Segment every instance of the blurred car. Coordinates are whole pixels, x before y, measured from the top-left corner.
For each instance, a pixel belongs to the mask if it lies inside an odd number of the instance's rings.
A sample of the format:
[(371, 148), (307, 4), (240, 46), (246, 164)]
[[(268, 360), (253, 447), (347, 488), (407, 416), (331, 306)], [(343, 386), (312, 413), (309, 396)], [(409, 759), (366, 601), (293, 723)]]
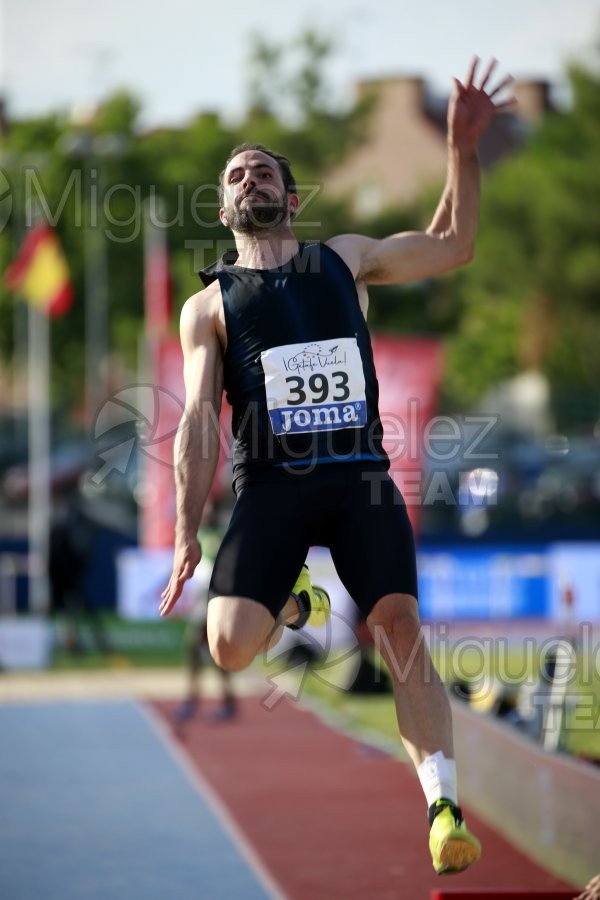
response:
[[(91, 450), (79, 441), (71, 441), (59, 446), (51, 452), (49, 463), (50, 475), (50, 492), (53, 497), (77, 487), (81, 475), (91, 465)], [(24, 461), (13, 465), (6, 469), (0, 481), (0, 495), (5, 502), (12, 505), (22, 505), (27, 503), (30, 487), (30, 475), (28, 462)]]
[(451, 459), (443, 460), (430, 457), (424, 460), (424, 494), (427, 500), (427, 485), (439, 484), (445, 489), (430, 493), (432, 502), (425, 502), (422, 509), (421, 528), (423, 536), (459, 536), (494, 538), (499, 536), (520, 539), (552, 539), (569, 536), (600, 536), (600, 441), (592, 437), (553, 436), (545, 439), (533, 439), (503, 430), (499, 424), (480, 441), (476, 441), (472, 428), (460, 425), (461, 441)]

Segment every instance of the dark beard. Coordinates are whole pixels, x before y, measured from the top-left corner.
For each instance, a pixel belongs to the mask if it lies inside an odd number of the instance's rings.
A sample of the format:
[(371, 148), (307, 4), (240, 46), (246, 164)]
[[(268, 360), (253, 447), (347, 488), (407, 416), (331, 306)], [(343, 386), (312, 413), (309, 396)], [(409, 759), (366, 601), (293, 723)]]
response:
[(231, 207), (225, 209), (228, 227), (235, 232), (246, 234), (252, 234), (265, 229), (277, 227), (285, 222), (288, 212), (287, 204), (275, 203), (247, 205), (241, 208)]

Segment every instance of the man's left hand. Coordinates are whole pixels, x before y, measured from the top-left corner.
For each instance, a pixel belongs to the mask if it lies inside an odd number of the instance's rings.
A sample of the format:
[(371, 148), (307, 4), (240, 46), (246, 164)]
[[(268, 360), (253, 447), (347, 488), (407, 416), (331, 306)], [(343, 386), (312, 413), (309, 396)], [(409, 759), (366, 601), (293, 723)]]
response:
[(517, 104), (513, 96), (500, 102), (495, 102), (494, 98), (514, 81), (509, 74), (499, 82), (496, 87), (490, 90), (488, 85), (498, 62), (494, 58), (489, 62), (478, 86), (476, 82), (476, 72), (479, 61), (478, 57), (474, 57), (464, 84), (457, 79), (454, 79), (454, 89), (451, 96), (448, 109), (448, 133), (450, 145), (459, 151), (475, 152), (479, 140), (497, 115), (511, 110)]

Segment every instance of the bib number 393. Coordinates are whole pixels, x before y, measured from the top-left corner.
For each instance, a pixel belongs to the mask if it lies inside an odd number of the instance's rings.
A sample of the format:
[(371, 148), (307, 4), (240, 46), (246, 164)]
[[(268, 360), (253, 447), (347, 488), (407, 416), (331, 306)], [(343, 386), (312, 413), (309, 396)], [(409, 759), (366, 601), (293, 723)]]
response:
[(342, 338), (325, 341), (282, 345), (260, 353), (265, 379), (266, 402), (272, 427), (275, 434), (315, 432), (364, 427), (367, 421), (364, 373), (356, 338)]

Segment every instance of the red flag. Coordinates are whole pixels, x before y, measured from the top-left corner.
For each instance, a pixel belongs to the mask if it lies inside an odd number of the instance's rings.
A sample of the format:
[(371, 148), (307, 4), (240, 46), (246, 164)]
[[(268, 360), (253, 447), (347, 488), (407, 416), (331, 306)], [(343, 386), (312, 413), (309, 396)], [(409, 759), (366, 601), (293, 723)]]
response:
[(68, 311), (72, 305), (74, 294), (68, 266), (58, 239), (52, 229), (46, 224), (41, 223), (32, 227), (27, 233), (19, 249), (17, 257), (4, 273), (4, 282), (9, 289), (19, 293), (22, 297), (40, 310), (54, 317), (62, 315)]

